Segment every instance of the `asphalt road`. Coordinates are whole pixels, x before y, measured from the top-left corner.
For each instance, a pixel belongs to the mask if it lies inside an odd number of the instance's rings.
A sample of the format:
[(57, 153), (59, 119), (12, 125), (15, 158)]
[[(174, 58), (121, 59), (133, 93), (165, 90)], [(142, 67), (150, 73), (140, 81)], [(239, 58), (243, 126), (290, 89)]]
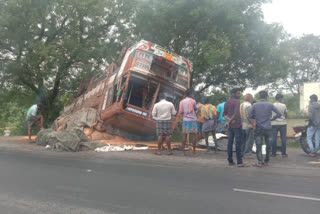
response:
[[(88, 213), (92, 214), (109, 213), (134, 213), (145, 214), (175, 213), (193, 214), (197, 213), (242, 214), (258, 213), (263, 214), (285, 214), (320, 213), (320, 168), (313, 168), (292, 166), (288, 167), (245, 168), (227, 167), (205, 163), (193, 163), (191, 157), (169, 159), (165, 156), (157, 157), (155, 162), (152, 155), (146, 156), (151, 158), (138, 158), (139, 154), (122, 153), (118, 155), (110, 155), (106, 154), (94, 156), (77, 154), (59, 153), (48, 154), (41, 152), (11, 151), (0, 150), (0, 214), (59, 213)], [(126, 154), (131, 157), (125, 159)]]

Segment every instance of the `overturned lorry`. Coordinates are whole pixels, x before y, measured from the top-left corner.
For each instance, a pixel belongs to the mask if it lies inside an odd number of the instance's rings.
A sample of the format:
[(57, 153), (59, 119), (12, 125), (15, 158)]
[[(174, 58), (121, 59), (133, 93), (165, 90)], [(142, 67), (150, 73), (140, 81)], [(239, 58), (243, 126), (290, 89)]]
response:
[(155, 121), (152, 117), (151, 113), (154, 105), (157, 101), (159, 93), (164, 93), (177, 109), (186, 89), (190, 86), (190, 78), (192, 70), (192, 64), (188, 59), (173, 53), (153, 43), (143, 40), (128, 48), (125, 48), (121, 51), (118, 64), (112, 62), (106, 71), (93, 72), (88, 80), (81, 82), (77, 95), (70, 100), (69, 104), (65, 106), (63, 114), (55, 121), (54, 127), (57, 131), (65, 128), (66, 122), (65, 118), (82, 110), (88, 108), (96, 110), (93, 126), (100, 130), (105, 130), (114, 135), (118, 135), (135, 140), (148, 140), (153, 138), (155, 134)]

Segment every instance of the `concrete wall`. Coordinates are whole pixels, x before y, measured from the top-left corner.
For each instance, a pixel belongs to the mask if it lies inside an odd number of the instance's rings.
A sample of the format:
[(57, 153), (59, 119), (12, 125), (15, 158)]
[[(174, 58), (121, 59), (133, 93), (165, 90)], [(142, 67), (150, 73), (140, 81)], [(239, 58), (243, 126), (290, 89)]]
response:
[(320, 98), (320, 82), (307, 82), (303, 84), (300, 89), (300, 110), (303, 111), (307, 112), (309, 103), (309, 99), (310, 95), (315, 94)]

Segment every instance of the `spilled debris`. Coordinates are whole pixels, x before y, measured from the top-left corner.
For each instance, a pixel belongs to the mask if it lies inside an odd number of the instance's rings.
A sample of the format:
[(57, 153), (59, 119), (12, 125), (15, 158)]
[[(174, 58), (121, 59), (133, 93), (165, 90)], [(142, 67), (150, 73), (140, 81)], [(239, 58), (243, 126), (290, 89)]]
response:
[(93, 151), (100, 152), (108, 152), (121, 151), (136, 150), (134, 151), (141, 150), (146, 150), (150, 147), (146, 146), (140, 146), (142, 147), (128, 145), (124, 145), (116, 146), (108, 144), (109, 145), (107, 145), (103, 147), (97, 148)]

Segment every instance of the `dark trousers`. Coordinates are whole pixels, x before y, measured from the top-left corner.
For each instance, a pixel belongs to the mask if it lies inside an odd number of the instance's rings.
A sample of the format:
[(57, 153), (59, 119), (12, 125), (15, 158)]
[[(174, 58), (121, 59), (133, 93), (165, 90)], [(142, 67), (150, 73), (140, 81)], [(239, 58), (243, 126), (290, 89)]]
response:
[(236, 150), (237, 164), (242, 164), (241, 146), (241, 135), (242, 129), (240, 128), (229, 128), (228, 131), (228, 161), (229, 163), (233, 163), (233, 145), (234, 139), (235, 137), (236, 145)]
[(256, 149), (257, 147), (256, 153), (258, 161), (261, 165), (263, 162), (262, 147), (263, 139), (265, 139), (266, 149), (266, 155), (264, 161), (265, 162), (269, 162), (270, 150), (271, 150), (270, 145), (273, 136), (272, 133), (272, 129), (269, 129), (259, 128), (257, 126), (255, 135), (256, 137)]
[(285, 155), (286, 153), (286, 139), (287, 129), (287, 125), (274, 125), (272, 126), (273, 132), (272, 149), (272, 155), (276, 155), (277, 149), (277, 140), (278, 132), (280, 132), (281, 145), (281, 149), (282, 155)]

